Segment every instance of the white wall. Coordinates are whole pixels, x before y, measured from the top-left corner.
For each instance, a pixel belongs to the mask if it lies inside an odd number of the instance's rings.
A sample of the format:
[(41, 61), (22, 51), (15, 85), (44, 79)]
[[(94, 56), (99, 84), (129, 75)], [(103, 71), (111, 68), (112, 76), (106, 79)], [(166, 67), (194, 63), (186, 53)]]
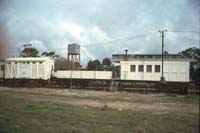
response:
[[(159, 81), (160, 79), (162, 70), (161, 61), (121, 61), (121, 79), (124, 80), (142, 80), (155, 81)], [(180, 62), (176, 61), (177, 62), (171, 61), (164, 61), (164, 76), (166, 80), (167, 81), (171, 81), (188, 82), (189, 80), (189, 62), (185, 62), (181, 61)], [(136, 71), (134, 72), (130, 72), (130, 65), (136, 65)], [(143, 65), (144, 67), (144, 71), (142, 72), (138, 72), (138, 67), (139, 65)], [(147, 65), (152, 65), (152, 72), (147, 72), (146, 69)], [(160, 65), (160, 72), (155, 72), (155, 65)]]
[(74, 70), (76, 71), (67, 70), (65, 71), (59, 71), (55, 72), (55, 77), (58, 78), (63, 78), (70, 79), (68, 78), (81, 79), (106, 79), (110, 80), (112, 77), (112, 72), (110, 71), (82, 71)]

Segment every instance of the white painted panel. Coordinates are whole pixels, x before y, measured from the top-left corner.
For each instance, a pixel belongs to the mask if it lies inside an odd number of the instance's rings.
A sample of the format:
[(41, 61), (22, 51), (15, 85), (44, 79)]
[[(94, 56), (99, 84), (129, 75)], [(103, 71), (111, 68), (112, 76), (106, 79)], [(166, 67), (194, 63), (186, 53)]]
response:
[(128, 72), (126, 71), (122, 71), (121, 75), (121, 79), (125, 80), (129, 79), (128, 76)]
[[(18, 68), (18, 74), (16, 75), (16, 78), (30, 78), (30, 64), (23, 64), (23, 63), (19, 63), (18, 67), (19, 66), (19, 68)], [(12, 69), (14, 71), (14, 69)], [(14, 76), (15, 74), (13, 74)], [(13, 67), (14, 68), (14, 67)], [(15, 70), (16, 70), (16, 69)], [(15, 77), (15, 76), (14, 77)]]
[(171, 80), (169, 81), (178, 81), (178, 73), (176, 72), (172, 72), (171, 75)]
[(37, 78), (37, 64), (32, 64), (32, 78), (35, 79)]
[(82, 77), (82, 72), (80, 71), (71, 71), (72, 77), (72, 78), (79, 79)]
[(44, 64), (38, 64), (38, 78), (43, 78), (43, 77), (45, 73), (45, 68)]
[(185, 73), (180, 73), (180, 80), (183, 81), (187, 81), (187, 74)]
[(182, 73), (186, 73), (188, 68), (187, 69), (187, 65), (185, 64), (179, 64), (181, 65), (180, 68), (180, 72)]
[(71, 78), (71, 71), (57, 71), (55, 75), (57, 78)]
[(171, 64), (171, 72), (173, 73), (177, 73), (178, 71), (178, 64), (172, 63)]
[(151, 72), (147, 72), (145, 75), (144, 79), (147, 80), (153, 80), (153, 77), (152, 79), (153, 75)]
[[(164, 70), (163, 71), (164, 73), (168, 73), (170, 69), (169, 68), (170, 64), (168, 63), (164, 63), (163, 68)], [(161, 72), (162, 70), (162, 65), (160, 66), (161, 68)]]
[(95, 73), (96, 75), (95, 71), (82, 71), (82, 78), (85, 79), (94, 79), (95, 77)]
[[(169, 81), (170, 80), (169, 73), (170, 72), (164, 72), (163, 74), (166, 81)], [(161, 76), (160, 75), (160, 77), (161, 77)], [(159, 79), (160, 81), (160, 78)]]
[(112, 77), (112, 72), (110, 71), (96, 71), (96, 79), (111, 79)]
[(140, 80), (144, 80), (144, 73), (142, 72), (138, 72), (137, 74), (137, 78), (135, 79)]
[(130, 72), (129, 75), (129, 79), (132, 80), (136, 80), (136, 72)]
[(71, 71), (67, 70), (69, 71), (57, 71), (55, 74), (56, 77), (59, 78), (69, 78), (73, 77), (71, 78), (82, 79), (111, 79), (112, 77), (112, 72), (110, 71)]
[(5, 78), (12, 78), (11, 71), (11, 64), (5, 64), (6, 68), (5, 66)]
[(159, 81), (161, 76), (161, 74), (156, 72), (154, 74), (154, 78), (151, 80), (155, 81)]

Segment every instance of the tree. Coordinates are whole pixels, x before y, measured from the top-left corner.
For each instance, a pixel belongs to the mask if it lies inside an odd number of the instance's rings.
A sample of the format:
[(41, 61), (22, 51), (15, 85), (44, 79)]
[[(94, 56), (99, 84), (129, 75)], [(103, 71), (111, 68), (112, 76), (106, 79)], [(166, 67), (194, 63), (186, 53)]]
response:
[(37, 49), (32, 47), (26, 47), (21, 51), (20, 56), (25, 57), (38, 57), (39, 55), (39, 53)]
[(56, 55), (55, 52), (44, 52), (40, 55), (42, 56), (55, 58), (59, 57), (59, 55)]
[(67, 59), (66, 59), (62, 57), (59, 57), (55, 59), (55, 70), (66, 70), (68, 68), (67, 63)]
[(74, 64), (72, 61), (68, 61), (66, 58), (62, 57), (59, 57), (55, 59), (55, 70), (80, 70), (80, 64), (78, 62), (74, 62)]
[(104, 58), (102, 62), (103, 69), (106, 70), (111, 70), (111, 64), (112, 64), (110, 59), (108, 58)]
[(93, 61), (89, 61), (87, 65), (87, 69), (90, 70), (102, 70), (102, 66), (100, 61), (99, 60), (95, 60)]
[(194, 80), (200, 81), (200, 75), (199, 77), (200, 73), (200, 49), (195, 47), (191, 47), (193, 48), (189, 48), (181, 52), (178, 53), (182, 55), (185, 57), (196, 60), (195, 62), (191, 62), (190, 65), (190, 77), (193, 81)]

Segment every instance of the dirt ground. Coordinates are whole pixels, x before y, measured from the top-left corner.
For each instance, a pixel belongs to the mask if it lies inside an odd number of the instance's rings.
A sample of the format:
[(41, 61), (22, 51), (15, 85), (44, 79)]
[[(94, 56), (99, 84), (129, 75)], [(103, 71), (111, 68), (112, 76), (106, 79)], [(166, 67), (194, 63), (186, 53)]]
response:
[(108, 108), (120, 110), (125, 110), (142, 111), (154, 114), (165, 114), (169, 113), (186, 114), (199, 114), (199, 103), (195, 103), (184, 101), (187, 96), (179, 95), (175, 95), (171, 96), (167, 94), (141, 94), (137, 93), (117, 92), (92, 91), (82, 90), (59, 89), (39, 88), (18, 88), (0, 87), (0, 91), (9, 92), (14, 92), (14, 97), (26, 99), (27, 101), (46, 102), (60, 104), (80, 106), (84, 108), (92, 107), (101, 109)]

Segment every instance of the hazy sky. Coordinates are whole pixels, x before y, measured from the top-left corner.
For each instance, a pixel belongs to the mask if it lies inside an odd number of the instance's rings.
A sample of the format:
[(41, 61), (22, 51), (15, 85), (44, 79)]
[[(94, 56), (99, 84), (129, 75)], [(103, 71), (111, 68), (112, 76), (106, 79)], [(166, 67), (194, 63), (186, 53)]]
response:
[[(22, 44), (30, 43), (41, 52), (46, 51), (55, 51), (62, 56), (67, 57), (67, 44), (72, 43), (77, 43), (81, 45), (81, 61), (88, 61), (88, 57), (95, 59), (101, 59), (105, 57), (111, 57), (112, 54), (123, 53), (123, 49), (129, 49), (129, 53), (146, 54), (154, 53), (159, 54), (161, 49), (161, 39), (158, 30), (168, 29), (165, 36), (165, 49), (170, 53), (176, 53), (187, 48), (192, 46), (199, 47), (198, 42), (199, 36), (198, 32), (169, 32), (178, 30), (185, 31), (199, 31), (199, 12), (200, 4), (199, 0), (83, 0), (29, 0), (0, 0), (0, 24), (8, 39), (9, 45), (8, 51), (10, 56), (17, 55), (17, 48), (21, 48)], [(153, 33), (148, 36), (133, 37), (142, 34)], [(117, 41), (108, 42), (116, 39), (122, 39)], [(103, 43), (95, 44), (99, 42), (107, 42), (109, 43)], [(131, 38), (124, 39), (124, 38), (129, 37)], [(86, 54), (90, 57), (85, 56)]]

